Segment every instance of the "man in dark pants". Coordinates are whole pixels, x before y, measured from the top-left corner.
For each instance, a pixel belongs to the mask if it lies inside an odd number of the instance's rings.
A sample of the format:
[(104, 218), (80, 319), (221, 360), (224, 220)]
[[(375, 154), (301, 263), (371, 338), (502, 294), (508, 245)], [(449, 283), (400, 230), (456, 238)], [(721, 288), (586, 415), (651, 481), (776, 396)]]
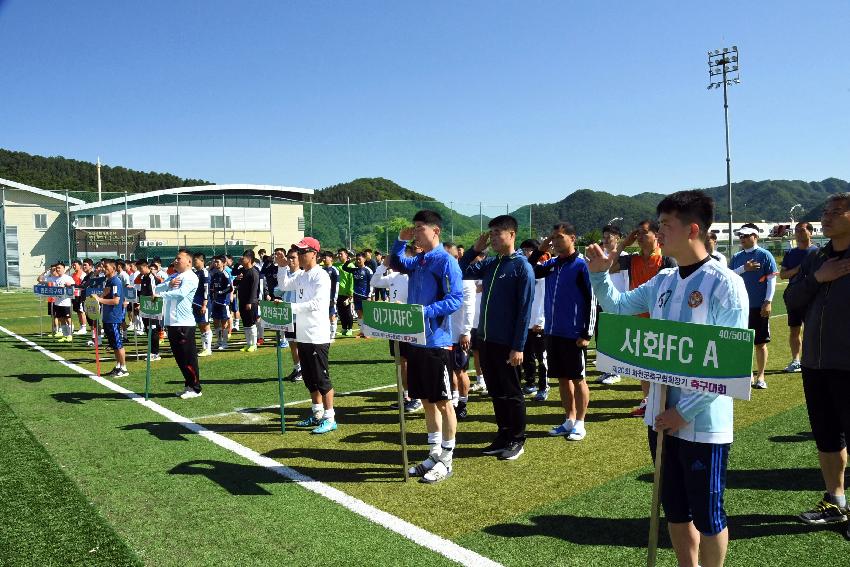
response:
[(351, 259), (347, 249), (341, 248), (338, 251), (339, 263), (335, 264), (339, 273), (338, 290), (336, 308), (342, 329), (341, 335), (348, 337), (353, 336), (353, 330), (352, 299), (354, 292), (354, 280), (352, 275), (345, 271), (345, 267), (352, 268), (356, 267)]
[(239, 350), (246, 352), (255, 352), (257, 348), (257, 322), (259, 315), (259, 306), (260, 282), (261, 276), (259, 270), (254, 268), (255, 256), (253, 250), (246, 250), (242, 256), (242, 271), (237, 279), (240, 318), (241, 318), (246, 341), (246, 346)]
[[(536, 279), (531, 313), (527, 335), (522, 367), (525, 380), (525, 386), (523, 392), (530, 395), (535, 394), (535, 401), (541, 402), (546, 400), (549, 392), (546, 363), (544, 357), (545, 353), (544, 318), (545, 277)], [(524, 240), (520, 247), (527, 259), (540, 247), (540, 241), (533, 239)], [(548, 259), (548, 255), (541, 259)]]
[[(802, 521), (815, 525), (840, 522), (847, 519), (848, 511), (845, 493), (844, 478), (847, 461), (846, 441), (850, 433), (850, 335), (846, 331), (850, 316), (850, 198), (850, 193), (836, 193), (829, 198), (822, 213), (823, 233), (832, 240), (819, 251), (806, 255), (798, 272), (783, 295), (789, 310), (804, 311), (803, 339), (804, 345), (801, 362), (803, 387), (812, 431), (818, 451), (819, 462), (826, 489), (823, 499), (811, 510), (803, 513), (799, 516)], [(846, 535), (850, 539), (850, 527)]]
[[(484, 454), (497, 456), (500, 460), (515, 460), (524, 453), (526, 414), (524, 397), (520, 382), (520, 371), (531, 312), (535, 283), (533, 270), (523, 253), (514, 249), (518, 225), (516, 219), (508, 215), (499, 215), (488, 223), (489, 230), (480, 236), (471, 250), (467, 251), (459, 262), (464, 279), (483, 280), (483, 292), (478, 334), (483, 370), (487, 378), (488, 391), (492, 399), (498, 430), (496, 439), (484, 450)], [(485, 251), (489, 243), (498, 255), (474, 262), (475, 257)]]
[[(155, 276), (151, 271), (150, 267), (147, 261), (143, 259), (136, 261), (136, 266), (139, 273), (139, 297), (153, 297), (155, 288), (157, 284)], [(150, 360), (154, 361), (162, 359), (159, 354), (160, 339), (159, 335), (160, 327), (160, 323), (159, 319), (142, 316), (143, 325), (146, 332), (150, 329), (151, 338), (150, 351)]]
[[(795, 227), (795, 236), (797, 246), (786, 252), (781, 262), (779, 275), (781, 279), (789, 280), (799, 273), (800, 266), (807, 255), (819, 250), (818, 246), (813, 245), (811, 239), (814, 227), (809, 222), (799, 222)], [(791, 310), (786, 307), (787, 315), (787, 322), (789, 329), (789, 343), (792, 359), (788, 366), (783, 370), (787, 373), (801, 372), (800, 358), (802, 347), (802, 326), (805, 310)]]
[(176, 395), (182, 399), (189, 399), (201, 396), (201, 388), (197, 348), (195, 342), (195, 319), (192, 308), (193, 299), (198, 286), (198, 278), (192, 270), (192, 254), (183, 248), (178, 253), (175, 260), (175, 272), (155, 288), (156, 295), (163, 298), (163, 323), (167, 330), (168, 339), (173, 355), (184, 377), (185, 389)]

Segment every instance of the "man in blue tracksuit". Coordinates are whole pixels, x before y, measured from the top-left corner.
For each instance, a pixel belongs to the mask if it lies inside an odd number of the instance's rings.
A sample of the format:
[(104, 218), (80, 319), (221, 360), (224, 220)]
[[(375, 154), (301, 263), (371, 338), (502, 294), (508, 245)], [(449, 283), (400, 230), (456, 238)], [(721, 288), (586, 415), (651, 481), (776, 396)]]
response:
[[(589, 402), (589, 388), (585, 379), (586, 369), (586, 352), (590, 339), (594, 334), (597, 310), (586, 263), (575, 248), (576, 232), (570, 223), (559, 223), (553, 227), (553, 232), (529, 259), (534, 266), (535, 278), (545, 278), (544, 329), (549, 376), (558, 379), (561, 400), (566, 416), (564, 423), (553, 427), (548, 433), (553, 436), (565, 436), (572, 441), (581, 441), (586, 435), (585, 418)], [(551, 251), (555, 256), (541, 264), (536, 264), (542, 253)]]
[[(526, 411), (520, 377), (520, 371), (531, 312), (535, 283), (533, 269), (522, 252), (515, 250), (515, 240), (518, 226), (516, 219), (508, 215), (494, 217), (488, 224), (489, 231), (482, 234), (472, 248), (459, 260), (464, 279), (483, 280), (481, 311), (477, 333), (483, 373), (487, 376), (488, 391), (492, 399), (498, 430), (496, 439), (484, 450), (484, 454), (497, 456), (501, 460), (514, 460), (524, 453)], [(487, 248), (488, 240), (497, 255), (474, 263), (475, 258)]]
[[(440, 242), (442, 219), (437, 212), (422, 209), (413, 218), (414, 226), (402, 230), (391, 251), (391, 268), (408, 276), (408, 303), (423, 305), (426, 345), (412, 345), (408, 352), (408, 387), (410, 398), (420, 398), (424, 407), (428, 434), (429, 456), (421, 463), (410, 469), (409, 474), (420, 477), (423, 483), (437, 483), (451, 476), (457, 421), (451, 401), (450, 368), (451, 328), (451, 314), (459, 309), (463, 298), (461, 272), (456, 259), (446, 252)], [(422, 251), (412, 258), (405, 255), (405, 246), (411, 238)]]

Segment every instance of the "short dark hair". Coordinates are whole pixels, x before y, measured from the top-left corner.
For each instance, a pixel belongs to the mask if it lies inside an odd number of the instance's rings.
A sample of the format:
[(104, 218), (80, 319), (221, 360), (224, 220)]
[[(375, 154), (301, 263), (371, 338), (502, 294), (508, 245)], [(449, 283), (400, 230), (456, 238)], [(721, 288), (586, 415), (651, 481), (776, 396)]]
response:
[(662, 213), (675, 214), (680, 221), (690, 224), (694, 223), (698, 225), (700, 234), (703, 238), (708, 231), (714, 219), (714, 200), (702, 190), (686, 190), (676, 192), (664, 198), (656, 207), (656, 213), (660, 215)]
[(135, 261), (135, 265), (138, 267), (145, 266), (149, 265), (146, 259), (140, 259)]
[(660, 227), (659, 223), (655, 220), (648, 219), (644, 219), (636, 224), (636, 227), (640, 227), (644, 225), (648, 225), (650, 232), (656, 233), (659, 231)]
[(242, 257), (247, 258), (253, 263), (254, 262), (256, 257), (254, 251), (250, 249), (246, 249), (242, 254)]
[(751, 222), (747, 222), (749, 223), (745, 223), (739, 228), (750, 228), (754, 229), (759, 232), (761, 232), (756, 224)]
[(87, 264), (91, 266), (95, 265), (91, 258), (84, 258), (82, 262), (83, 264)]
[(334, 252), (326, 249), (327, 250), (323, 250), (320, 254), (321, 257), (329, 257), (333, 258), (334, 256)]
[(713, 231), (709, 231), (707, 234), (707, 238), (710, 240), (715, 241), (717, 241), (717, 233)]
[(285, 249), (281, 247), (278, 247), (274, 249), (274, 253), (281, 252), (286, 253), (286, 249)]
[(373, 252), (371, 248), (364, 248), (362, 251), (362, 253), (366, 254), (367, 253), (371, 253)]
[(191, 259), (192, 255), (192, 254), (188, 249), (184, 248), (179, 248), (175, 257), (175, 259), (177, 255), (184, 254), (190, 257)]
[(203, 261), (206, 261), (206, 258), (204, 253), (200, 252), (197, 252), (193, 254), (193, 259), (201, 258)]
[(622, 232), (619, 227), (615, 225), (610, 224), (603, 227), (602, 232), (603, 234), (607, 232), (607, 233), (615, 235), (618, 237), (622, 237)]
[(344, 252), (348, 255), (350, 256), (350, 252), (348, 249), (344, 248), (339, 248), (337, 251), (337, 253)]
[(488, 223), (488, 228), (496, 228), (502, 230), (509, 230), (517, 232), (518, 228), (517, 220), (512, 215), (500, 215), (491, 219)]
[(564, 234), (569, 235), (576, 236), (577, 234), (575, 227), (571, 223), (567, 222), (558, 222), (553, 227), (553, 231), (563, 232)]
[(435, 211), (426, 209), (424, 209), (417, 212), (412, 219), (414, 223), (417, 222), (421, 222), (425, 224), (435, 226), (441, 228), (443, 220), (441, 215)]
[(262, 248), (258, 250), (257, 254), (262, 257), (263, 256), (268, 252), (263, 248)]
[(531, 248), (537, 250), (540, 246), (540, 242), (535, 239), (526, 239), (520, 244), (519, 248), (522, 249)]
[(840, 193), (835, 193), (829, 196), (826, 203), (833, 203), (837, 201), (843, 201), (845, 206), (850, 207), (850, 192), (838, 192)]
[(804, 221), (803, 221), (796, 223), (795, 227), (801, 225), (810, 233), (814, 233), (814, 228), (812, 224), (808, 222)]
[(365, 252), (359, 252), (354, 256), (357, 258), (361, 258), (365, 259)]
[(116, 268), (116, 261), (112, 259), (102, 259), (104, 260), (100, 260), (105, 268), (107, 265), (111, 265), (114, 268)]

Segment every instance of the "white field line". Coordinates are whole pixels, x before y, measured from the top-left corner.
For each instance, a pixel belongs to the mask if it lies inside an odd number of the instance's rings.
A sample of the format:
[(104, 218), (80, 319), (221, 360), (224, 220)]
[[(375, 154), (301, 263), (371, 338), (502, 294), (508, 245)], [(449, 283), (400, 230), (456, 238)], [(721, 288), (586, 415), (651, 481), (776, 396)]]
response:
[[(279, 404), (257, 407), (235, 408), (233, 411), (192, 417), (191, 420), (202, 420), (223, 417), (240, 414), (244, 416), (259, 413), (270, 410), (276, 410), (280, 408)], [(386, 385), (364, 389), (338, 393), (335, 394), (335, 398), (363, 393), (373, 392), (396, 387), (395, 383)], [(283, 403), (285, 407), (294, 406), (312, 402), (311, 398)]]
[(473, 567), (503, 567), (499, 563), (375, 507), (349, 495), (340, 490), (318, 481), (211, 430), (150, 400), (115, 383), (98, 376), (0, 325), (0, 331), (16, 339), (64, 366), (95, 381), (113, 391), (121, 394), (175, 423), (223, 448), (298, 484), (304, 488), (321, 496), (415, 543), (462, 565)]

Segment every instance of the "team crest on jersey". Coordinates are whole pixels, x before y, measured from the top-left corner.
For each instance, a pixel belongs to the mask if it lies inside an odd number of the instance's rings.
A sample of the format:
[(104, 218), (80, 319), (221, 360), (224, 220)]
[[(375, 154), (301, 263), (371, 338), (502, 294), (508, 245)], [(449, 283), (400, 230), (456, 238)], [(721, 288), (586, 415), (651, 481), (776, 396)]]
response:
[(688, 303), (689, 307), (696, 308), (702, 304), (704, 299), (700, 291), (697, 290), (692, 292), (689, 296)]

